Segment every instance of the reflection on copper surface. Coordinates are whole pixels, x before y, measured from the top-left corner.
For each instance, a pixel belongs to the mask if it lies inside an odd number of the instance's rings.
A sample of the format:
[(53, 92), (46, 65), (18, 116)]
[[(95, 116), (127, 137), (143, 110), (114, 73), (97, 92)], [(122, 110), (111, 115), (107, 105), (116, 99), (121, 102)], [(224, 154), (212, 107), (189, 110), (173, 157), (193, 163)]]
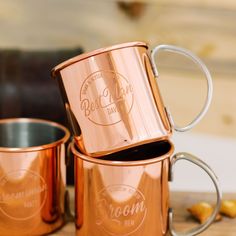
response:
[[(8, 236), (17, 235), (40, 235), (47, 234), (62, 226), (65, 222), (64, 218), (65, 208), (64, 210), (65, 180), (65, 142), (69, 138), (69, 134), (67, 130), (58, 125), (55, 129), (60, 129), (63, 135), (62, 140), (46, 146), (18, 148), (1, 146), (0, 151), (0, 235)], [(24, 119), (24, 121), (17, 119), (11, 120), (2, 120), (0, 126), (8, 122), (24, 122), (22, 125), (35, 122), (40, 124), (55, 125), (55, 123), (40, 120), (30, 119)], [(39, 133), (30, 135), (40, 135)]]
[[(75, 165), (75, 212), (76, 236), (82, 236), (86, 235), (93, 236), (110, 236), (114, 235), (121, 236), (141, 236), (145, 235), (152, 236), (164, 236), (169, 229), (170, 235), (175, 235), (190, 236), (199, 234), (208, 228), (215, 218), (220, 208), (222, 195), (220, 187), (216, 176), (209, 166), (201, 160), (191, 154), (183, 152), (173, 155), (174, 147), (172, 143), (168, 141), (162, 141), (133, 148), (99, 158), (95, 158), (85, 155), (78, 151), (74, 142), (71, 146), (74, 155)], [(168, 180), (173, 181), (173, 169), (176, 163), (181, 160), (186, 160), (196, 165), (205, 171), (211, 179), (214, 185), (216, 192), (216, 203), (213, 211), (208, 220), (204, 223), (184, 232), (177, 233), (173, 226), (173, 212), (169, 205), (169, 195)]]
[[(76, 236), (82, 236), (86, 235), (95, 236), (115, 235), (122, 236), (129, 235), (133, 236), (154, 235), (165, 235), (167, 231), (167, 219), (169, 203), (168, 174), (169, 170), (169, 163), (170, 153), (173, 153), (172, 147), (164, 158), (149, 160), (143, 165), (139, 162), (138, 166), (134, 162), (113, 162), (109, 160), (105, 161), (98, 159), (89, 158), (86, 160), (76, 151), (74, 146), (73, 151), (75, 155), (75, 198), (76, 204), (75, 211), (77, 232)], [(129, 159), (135, 159), (135, 155)]]
[(161, 96), (158, 89), (149, 58), (146, 44), (139, 42), (124, 44), (99, 50), (73, 58), (65, 62), (54, 68), (52, 75), (58, 77), (59, 83), (66, 108), (68, 117), (78, 146), (82, 152), (95, 157), (103, 156), (112, 153), (131, 147), (160, 140), (167, 139), (171, 134), (171, 126), (169, 122)]

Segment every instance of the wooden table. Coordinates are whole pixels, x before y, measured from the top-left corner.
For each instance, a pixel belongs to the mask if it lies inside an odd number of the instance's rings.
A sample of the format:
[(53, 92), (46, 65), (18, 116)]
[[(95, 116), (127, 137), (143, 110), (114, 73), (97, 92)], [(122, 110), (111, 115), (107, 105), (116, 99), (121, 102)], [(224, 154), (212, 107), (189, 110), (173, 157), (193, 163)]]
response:
[[(186, 208), (191, 206), (191, 205), (200, 201), (205, 201), (214, 204), (215, 200), (214, 193), (197, 193), (177, 192), (173, 192), (172, 195), (171, 200), (171, 204), (175, 211), (175, 218), (174, 218), (176, 223), (175, 225), (177, 230), (179, 231), (189, 229), (197, 225), (198, 224), (190, 215), (186, 210)], [(235, 219), (231, 219), (224, 217), (223, 217), (221, 221), (213, 223), (206, 231), (201, 234), (203, 236), (235, 236), (236, 234), (236, 217)], [(236, 192), (235, 194), (231, 193), (228, 193), (223, 195), (223, 199), (236, 199)]]
[[(214, 204), (215, 198), (214, 193), (200, 193), (178, 192), (172, 192), (171, 197), (171, 206), (174, 210), (175, 227), (177, 231), (182, 231), (193, 227), (199, 225), (190, 215), (186, 210), (186, 208), (191, 206), (191, 205), (200, 201), (205, 201)], [(203, 236), (236, 236), (236, 219), (231, 219), (224, 217), (220, 222), (216, 222), (209, 227), (206, 231), (201, 234)], [(63, 228), (51, 235), (58, 236), (66, 236), (75, 235), (75, 228), (73, 222), (71, 222), (66, 224)], [(223, 199), (236, 199), (236, 194), (230, 193), (226, 193), (228, 194), (224, 194)], [(73, 188), (70, 188), (71, 206), (72, 210), (74, 206), (74, 199)]]

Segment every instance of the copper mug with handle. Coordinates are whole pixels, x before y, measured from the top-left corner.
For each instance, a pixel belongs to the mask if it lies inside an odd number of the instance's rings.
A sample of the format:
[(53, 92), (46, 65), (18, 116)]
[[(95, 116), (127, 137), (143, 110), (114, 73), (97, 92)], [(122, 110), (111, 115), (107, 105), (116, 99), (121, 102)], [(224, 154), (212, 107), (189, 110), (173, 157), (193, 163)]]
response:
[(0, 235), (8, 236), (19, 235), (43, 235), (51, 233), (65, 224), (68, 204), (68, 196), (66, 190), (66, 168), (65, 143), (70, 137), (69, 131), (63, 126), (54, 122), (38, 119), (15, 118), (13, 119), (6, 119), (0, 120)]
[[(114, 235), (119, 236), (164, 236), (168, 231), (174, 236), (191, 236), (196, 235), (204, 231), (214, 220), (220, 207), (222, 193), (221, 192), (217, 178), (209, 166), (198, 158), (188, 153), (178, 153), (173, 156), (174, 148), (172, 143), (168, 141), (162, 141), (133, 148), (100, 158), (95, 158), (85, 155), (78, 151), (75, 143), (71, 143), (71, 148), (74, 155), (75, 171), (75, 219), (77, 236), (110, 236)], [(215, 207), (211, 215), (205, 223), (197, 227), (186, 232), (177, 233), (174, 228), (173, 223), (173, 212), (169, 205), (169, 191), (168, 182), (173, 180), (173, 170), (177, 161), (186, 160), (198, 166), (208, 174), (215, 186), (217, 199)]]
[[(189, 51), (185, 49), (169, 45), (161, 45), (154, 48), (150, 57), (147, 44), (142, 42), (130, 42), (96, 50), (91, 52), (80, 55), (62, 63), (55, 67), (52, 71), (52, 76), (58, 78), (58, 80), (68, 117), (75, 139), (77, 145), (82, 152), (93, 157), (98, 157), (136, 146), (161, 140), (168, 139), (172, 133), (173, 129), (181, 132), (189, 130), (198, 123), (205, 114), (209, 107), (212, 96), (212, 83), (211, 76), (208, 70), (201, 60)], [(186, 56), (196, 63), (204, 74), (207, 81), (208, 90), (206, 100), (204, 106), (201, 111), (194, 120), (184, 127), (180, 127), (176, 125), (170, 113), (163, 103), (157, 84), (158, 77), (158, 73), (155, 61), (155, 57), (161, 50), (173, 52)]]

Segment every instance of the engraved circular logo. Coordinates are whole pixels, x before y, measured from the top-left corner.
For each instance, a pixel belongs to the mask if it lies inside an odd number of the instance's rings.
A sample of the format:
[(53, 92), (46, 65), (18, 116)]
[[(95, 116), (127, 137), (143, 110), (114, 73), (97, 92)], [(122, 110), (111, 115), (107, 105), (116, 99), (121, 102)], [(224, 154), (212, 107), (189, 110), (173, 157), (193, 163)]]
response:
[(8, 173), (0, 179), (0, 211), (6, 216), (14, 220), (26, 220), (36, 215), (41, 209), (45, 203), (47, 194), (47, 186), (43, 178), (35, 172), (27, 170), (19, 170)]
[(138, 230), (144, 221), (146, 216), (147, 210), (145, 203), (145, 198), (143, 194), (139, 190), (127, 185), (113, 185), (105, 188), (100, 191), (98, 195), (98, 199), (96, 202), (96, 224), (102, 228), (105, 232), (111, 235), (124, 236), (131, 234)]
[(118, 73), (111, 71), (97, 71), (89, 76), (83, 83), (81, 88), (80, 95), (80, 107), (83, 114), (92, 122), (98, 125), (107, 126), (115, 124), (122, 120), (127, 119), (128, 114), (132, 108), (134, 98), (132, 85), (128, 81), (125, 77)]

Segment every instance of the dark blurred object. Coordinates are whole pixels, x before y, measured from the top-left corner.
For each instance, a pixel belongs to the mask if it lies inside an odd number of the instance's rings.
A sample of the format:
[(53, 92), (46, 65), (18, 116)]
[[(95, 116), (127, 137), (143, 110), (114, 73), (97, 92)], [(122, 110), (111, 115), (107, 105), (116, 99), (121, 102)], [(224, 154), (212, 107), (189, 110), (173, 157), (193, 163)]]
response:
[[(68, 127), (67, 120), (62, 100), (57, 82), (55, 79), (50, 78), (50, 70), (56, 65), (70, 58), (82, 53), (82, 48), (75, 48), (77, 49), (50, 51), (31, 51), (9, 50), (0, 50), (0, 119), (5, 118), (21, 117), (40, 118), (54, 121), (62, 124)], [(71, 185), (73, 183), (73, 170), (68, 171), (68, 181)]]
[(72, 50), (48, 51), (31, 52), (12, 50), (4, 50), (0, 51), (0, 118), (17, 117), (30, 117), (47, 119), (55, 121), (60, 123), (66, 126), (66, 118), (62, 101), (57, 83), (57, 81), (50, 78), (50, 72), (53, 67), (61, 62), (81, 53), (83, 51), (79, 48)]
[(140, 18), (143, 13), (145, 9), (146, 4), (144, 3), (135, 1), (131, 2), (118, 1), (117, 3), (120, 9), (126, 13), (126, 15), (133, 19), (135, 19)]

